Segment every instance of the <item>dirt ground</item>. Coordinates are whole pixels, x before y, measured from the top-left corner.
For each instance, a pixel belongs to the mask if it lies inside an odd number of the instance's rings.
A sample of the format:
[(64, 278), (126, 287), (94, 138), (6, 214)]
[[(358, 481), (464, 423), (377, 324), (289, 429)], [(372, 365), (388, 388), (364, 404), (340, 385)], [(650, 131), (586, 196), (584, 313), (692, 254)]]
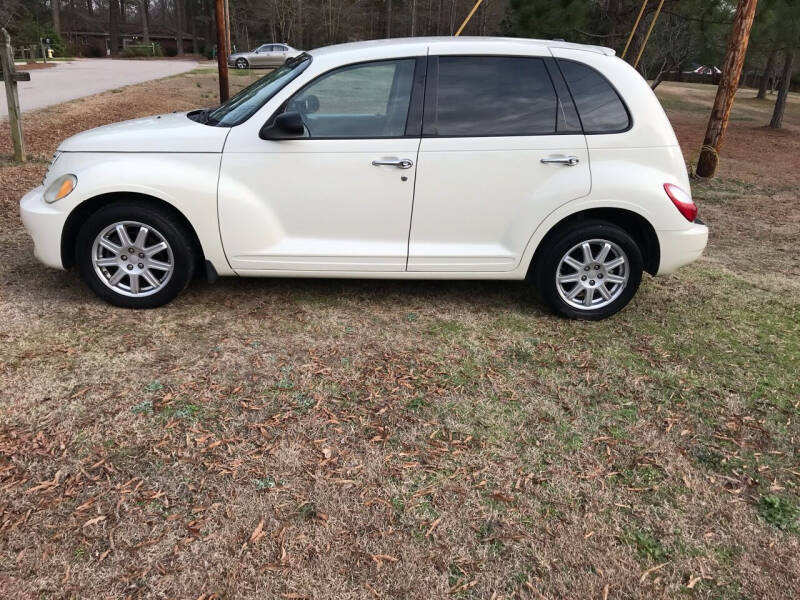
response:
[[(194, 283), (176, 302), (153, 312), (124, 311), (102, 304), (71, 274), (38, 265), (18, 216), (18, 198), (40, 180), (58, 141), (83, 129), (128, 118), (214, 104), (216, 80), (208, 70), (116, 90), (24, 116), (31, 163), (13, 166), (7, 124), (0, 124), (0, 330), (0, 588), (6, 598), (408, 598), (774, 598), (800, 598), (800, 465), (797, 460), (800, 413), (800, 265), (796, 248), (800, 233), (800, 99), (792, 96), (784, 131), (766, 129), (772, 101), (754, 101), (752, 89), (740, 92), (717, 179), (692, 183), (701, 216), (713, 229), (705, 257), (669, 278), (646, 278), (634, 302), (615, 318), (599, 323), (568, 322), (547, 314), (522, 283), (239, 280)], [(689, 160), (696, 158), (714, 91), (706, 86), (663, 84), (658, 90)], [(252, 79), (246, 74), (231, 77), (238, 88)]]

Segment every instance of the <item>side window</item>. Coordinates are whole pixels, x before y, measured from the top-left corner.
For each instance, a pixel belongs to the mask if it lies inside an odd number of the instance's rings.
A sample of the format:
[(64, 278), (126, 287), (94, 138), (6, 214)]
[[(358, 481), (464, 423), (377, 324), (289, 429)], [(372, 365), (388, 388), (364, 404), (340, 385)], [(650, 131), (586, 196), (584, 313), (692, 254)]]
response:
[(611, 85), (599, 72), (588, 66), (577, 62), (565, 60), (558, 60), (559, 66), (569, 87), (578, 110), (585, 133), (613, 133), (626, 130), (630, 124), (629, 116), (624, 104), (615, 90)]
[(270, 45), (266, 44), (268, 45), (263, 45), (257, 49), (257, 52), (262, 53), (271, 51), (271, 45)]
[(426, 105), (424, 133), (428, 135), (451, 136), (509, 136), (555, 134), (558, 104), (555, 90), (542, 60), (537, 58), (497, 57), (440, 56), (438, 60), (437, 92), (436, 101)]
[(358, 64), (337, 69), (318, 78), (288, 101), (286, 111), (296, 111), (301, 113), (310, 138), (363, 138), (402, 137), (405, 133), (416, 59), (401, 59)]

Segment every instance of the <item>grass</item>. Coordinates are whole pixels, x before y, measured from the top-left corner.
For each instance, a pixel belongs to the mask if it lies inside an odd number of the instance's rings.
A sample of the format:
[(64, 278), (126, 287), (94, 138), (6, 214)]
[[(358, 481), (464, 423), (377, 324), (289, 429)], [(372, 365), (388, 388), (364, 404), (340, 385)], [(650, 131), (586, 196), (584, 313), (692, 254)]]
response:
[[(139, 597), (438, 598), (617, 597), (782, 598), (800, 596), (800, 466), (797, 459), (800, 355), (799, 261), (790, 250), (799, 236), (797, 170), (773, 166), (793, 154), (800, 118), (794, 98), (787, 116), (788, 136), (763, 129), (769, 106), (742, 102), (744, 119), (732, 122), (718, 178), (693, 184), (702, 216), (713, 228), (705, 258), (669, 278), (646, 278), (629, 309), (601, 323), (566, 322), (551, 316), (520, 283), (281, 280), (221, 280), (212, 286), (198, 281), (170, 306), (143, 314), (111, 308), (94, 299), (73, 275), (40, 267), (16, 214), (16, 200), (44, 173), (44, 159), (24, 166), (1, 162), (0, 327), (0, 581), (7, 597)], [(105, 122), (208, 104), (216, 92), (213, 73), (195, 72), (25, 115), (30, 150), (43, 159), (63, 136)], [(658, 88), (688, 156), (697, 143), (714, 90), (665, 84)]]

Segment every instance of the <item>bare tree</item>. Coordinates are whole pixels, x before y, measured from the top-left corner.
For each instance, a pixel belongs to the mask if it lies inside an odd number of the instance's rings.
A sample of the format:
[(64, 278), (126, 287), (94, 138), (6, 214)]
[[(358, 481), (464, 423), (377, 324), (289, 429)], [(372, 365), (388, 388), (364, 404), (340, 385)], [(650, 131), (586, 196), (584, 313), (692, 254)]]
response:
[(120, 13), (119, 8), (119, 0), (109, 0), (109, 20), (110, 42), (110, 52), (115, 55), (119, 52), (119, 35), (120, 31), (119, 24), (119, 17)]
[(177, 56), (184, 56), (184, 51), (183, 39), (184, 37), (184, 0), (175, 0), (176, 39), (176, 52)]
[(146, 45), (150, 43), (149, 33), (148, 18), (147, 10), (148, 0), (139, 0), (139, 8), (141, 15), (142, 29), (142, 33), (143, 41)]
[(56, 34), (60, 35), (61, 31), (60, 14), (60, 0), (50, 0), (51, 6), (51, 12), (52, 16), (53, 28)]
[(21, 6), (20, 0), (5, 0), (0, 3), (0, 26), (7, 27), (12, 20), (17, 14)]
[(689, 57), (691, 50), (691, 36), (688, 23), (682, 18), (672, 15), (666, 15), (657, 26), (656, 32), (648, 45), (646, 56), (646, 62), (642, 65), (646, 74), (654, 74), (651, 88), (655, 90), (662, 81), (666, 74), (675, 70), (679, 70)]

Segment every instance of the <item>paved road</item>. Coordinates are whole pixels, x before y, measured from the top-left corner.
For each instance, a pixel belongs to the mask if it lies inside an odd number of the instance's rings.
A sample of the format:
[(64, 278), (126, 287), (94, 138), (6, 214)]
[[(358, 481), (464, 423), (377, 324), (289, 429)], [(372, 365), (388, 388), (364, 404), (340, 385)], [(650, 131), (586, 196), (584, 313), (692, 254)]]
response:
[[(52, 68), (31, 70), (31, 82), (20, 82), (19, 89), (21, 109), (25, 112), (128, 85), (186, 72), (196, 67), (198, 63), (191, 60), (134, 60), (102, 59), (78, 59), (70, 62), (59, 62)], [(7, 106), (5, 93), (0, 90), (0, 116), (7, 116)]]

